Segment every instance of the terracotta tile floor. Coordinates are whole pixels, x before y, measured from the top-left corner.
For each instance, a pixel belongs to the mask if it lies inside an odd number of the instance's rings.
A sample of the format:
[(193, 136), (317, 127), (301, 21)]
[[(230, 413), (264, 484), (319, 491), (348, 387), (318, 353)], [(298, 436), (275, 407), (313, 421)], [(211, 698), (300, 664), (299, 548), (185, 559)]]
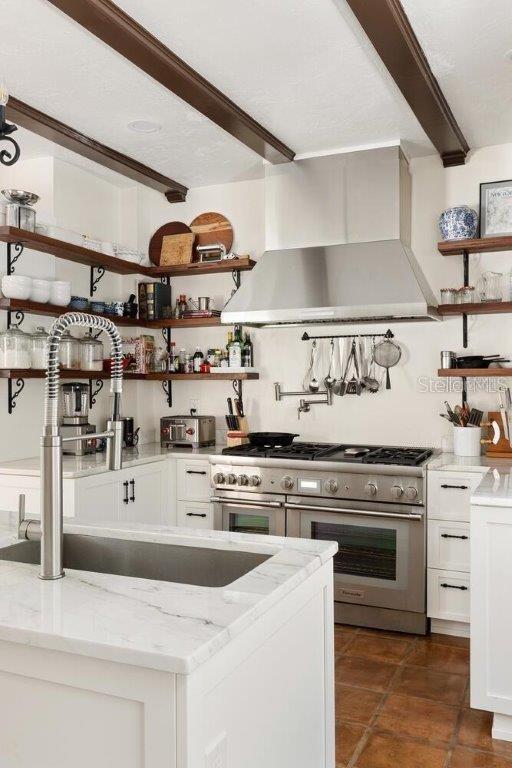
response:
[(336, 681), (336, 768), (512, 768), (512, 743), (491, 739), (491, 714), (469, 708), (469, 640), (433, 634), (427, 638), (341, 626), (337, 625), (335, 631)]

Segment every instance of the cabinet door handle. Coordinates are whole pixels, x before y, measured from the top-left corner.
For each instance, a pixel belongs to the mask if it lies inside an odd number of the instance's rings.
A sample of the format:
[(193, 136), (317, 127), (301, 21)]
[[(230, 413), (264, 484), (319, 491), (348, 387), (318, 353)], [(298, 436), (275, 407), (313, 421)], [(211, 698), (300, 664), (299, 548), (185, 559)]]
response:
[(454, 489), (467, 490), (469, 486), (463, 485), (456, 485), (442, 484), (440, 487), (443, 489)]
[(469, 587), (465, 586), (457, 585), (453, 585), (446, 583), (442, 583), (439, 585), (443, 588), (457, 589), (463, 591), (467, 591)]
[(124, 496), (123, 501), (126, 505), (127, 504), (129, 503), (128, 492), (128, 481), (124, 481), (123, 483), (124, 489)]
[(189, 517), (195, 517), (204, 518), (208, 517), (206, 513), (192, 513), (190, 512), (185, 515)]
[(135, 502), (135, 480), (133, 479), (129, 481), (129, 483), (131, 487), (131, 493), (130, 500), (131, 502)]
[(207, 475), (207, 473), (206, 471), (188, 470), (185, 472), (190, 475), (192, 474), (199, 475)]
[(441, 534), (441, 537), (447, 539), (456, 539), (465, 540), (469, 539), (469, 536), (465, 535), (455, 535), (449, 534), (443, 533), (445, 534)]

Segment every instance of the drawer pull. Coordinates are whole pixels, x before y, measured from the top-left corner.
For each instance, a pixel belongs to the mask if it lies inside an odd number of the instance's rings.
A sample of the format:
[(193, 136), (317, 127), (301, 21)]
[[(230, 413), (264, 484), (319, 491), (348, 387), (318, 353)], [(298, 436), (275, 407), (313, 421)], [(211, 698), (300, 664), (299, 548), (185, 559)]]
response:
[(123, 501), (126, 505), (127, 504), (129, 503), (128, 492), (128, 488), (129, 484), (128, 481), (124, 481), (123, 483), (124, 489), (124, 496)]
[(207, 475), (207, 472), (205, 471), (191, 470), (187, 470), (186, 473), (190, 475), (194, 474), (197, 475)]
[(186, 516), (193, 517), (206, 518), (208, 514), (204, 513), (194, 513), (188, 512), (190, 513), (186, 513)]
[(440, 586), (444, 588), (457, 589), (463, 591), (467, 591), (469, 587), (465, 586), (457, 585), (453, 585), (446, 583), (441, 583)]
[(133, 479), (129, 481), (129, 483), (131, 487), (131, 493), (130, 500), (131, 502), (135, 502), (135, 480)]
[(457, 535), (449, 534), (443, 533), (445, 534), (441, 534), (441, 537), (447, 539), (458, 539), (465, 540), (469, 539), (469, 536), (465, 535)]
[(456, 485), (442, 484), (440, 487), (443, 489), (453, 489), (468, 490), (468, 486), (464, 485)]

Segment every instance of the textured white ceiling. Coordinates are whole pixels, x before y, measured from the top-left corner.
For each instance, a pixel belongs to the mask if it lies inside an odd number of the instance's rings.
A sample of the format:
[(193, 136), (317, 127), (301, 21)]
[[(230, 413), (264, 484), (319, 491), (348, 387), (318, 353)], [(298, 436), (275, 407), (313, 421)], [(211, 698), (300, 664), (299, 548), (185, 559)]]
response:
[[(433, 148), (342, 0), (216, 0), (119, 0), (118, 4), (299, 154), (313, 153), (402, 140), (410, 154), (431, 154)], [(262, 176), (261, 159), (57, 10), (45, 0), (1, 0), (0, 73), (14, 95), (100, 141), (191, 187)], [(159, 133), (139, 136), (126, 128), (128, 121), (141, 118), (158, 121), (163, 127)]]
[(512, 49), (512, 0), (431, 0), (427, 3), (423, 0), (401, 0), (406, 12), (434, 72), (462, 130), (472, 148), (508, 142), (512, 142), (512, 61), (504, 55)]

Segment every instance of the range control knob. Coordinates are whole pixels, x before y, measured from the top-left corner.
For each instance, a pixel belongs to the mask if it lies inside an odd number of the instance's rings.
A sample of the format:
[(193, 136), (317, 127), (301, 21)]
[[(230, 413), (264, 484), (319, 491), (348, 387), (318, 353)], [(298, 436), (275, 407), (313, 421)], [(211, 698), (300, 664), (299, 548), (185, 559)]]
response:
[(249, 479), (249, 485), (253, 487), (257, 487), (261, 485), (261, 479), (260, 477), (256, 475), (252, 475)]
[(365, 489), (365, 494), (368, 496), (375, 496), (377, 493), (377, 486), (373, 483), (368, 483), (366, 484)]
[(393, 485), (391, 488), (391, 496), (395, 499), (400, 499), (404, 493), (404, 490), (402, 486), (398, 485)]
[(237, 479), (235, 475), (233, 474), (228, 474), (226, 481), (229, 485), (235, 485), (237, 481)]
[(405, 489), (405, 496), (408, 500), (413, 501), (417, 499), (418, 495), (418, 490), (415, 486), (410, 486)]
[(218, 473), (214, 474), (213, 479), (215, 484), (224, 484), (226, 479), (224, 474), (222, 473)]
[(293, 489), (294, 485), (294, 483), (293, 479), (289, 476), (284, 476), (281, 482), (281, 487), (285, 490), (289, 490)]
[(338, 482), (334, 480), (328, 480), (326, 483), (325, 487), (327, 491), (328, 492), (334, 494), (338, 491)]
[(242, 474), (238, 476), (237, 480), (237, 484), (241, 486), (247, 486), (249, 483), (249, 479), (247, 475), (243, 474)]

